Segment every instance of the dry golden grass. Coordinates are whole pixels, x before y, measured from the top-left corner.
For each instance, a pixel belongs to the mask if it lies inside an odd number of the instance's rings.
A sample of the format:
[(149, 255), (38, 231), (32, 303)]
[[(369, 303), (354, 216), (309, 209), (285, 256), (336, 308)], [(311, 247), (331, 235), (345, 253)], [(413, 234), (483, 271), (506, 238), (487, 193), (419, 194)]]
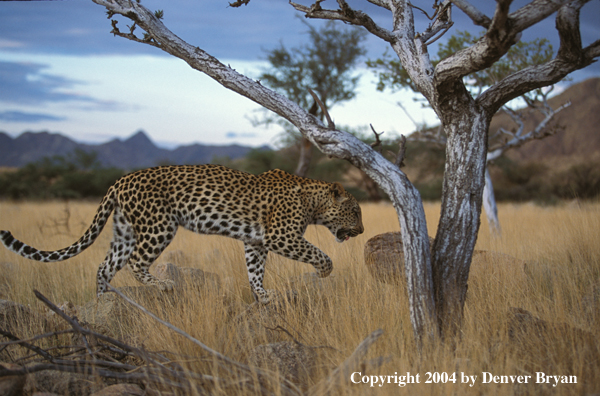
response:
[[(394, 383), (372, 388), (367, 384), (353, 384), (349, 377), (340, 392), (347, 394), (411, 394), (434, 395), (460, 394), (525, 395), (549, 394), (556, 395), (589, 394), (600, 392), (600, 369), (596, 339), (600, 333), (597, 295), (595, 318), (585, 299), (600, 282), (600, 204), (588, 203), (546, 207), (506, 204), (500, 205), (499, 214), (503, 229), (503, 238), (491, 238), (484, 217), (476, 249), (500, 252), (525, 261), (527, 265), (488, 262), (472, 267), (463, 330), (454, 350), (444, 345), (420, 354), (415, 351), (405, 289), (375, 282), (363, 265), (363, 245), (373, 235), (400, 229), (393, 208), (385, 204), (362, 204), (366, 233), (343, 244), (337, 244), (325, 228), (310, 226), (306, 237), (333, 258), (334, 272), (321, 289), (300, 289), (302, 307), (288, 309), (269, 323), (284, 327), (305, 344), (331, 347), (322, 359), (323, 373), (315, 375), (315, 382), (329, 368), (342, 362), (366, 335), (380, 327), (385, 333), (370, 350), (370, 357), (386, 356), (390, 359), (376, 370), (362, 370), (362, 375), (392, 375), (419, 374), (420, 383), (400, 387)], [(196, 235), (182, 229), (167, 251), (181, 250), (186, 258), (178, 265), (198, 268), (218, 274), (224, 283), (221, 295), (207, 293), (198, 299), (183, 299), (163, 317), (212, 348), (243, 362), (254, 346), (272, 340), (290, 340), (286, 333), (269, 331), (260, 323), (235, 319), (252, 299), (247, 280), (241, 242), (220, 237)], [(43, 309), (31, 291), (37, 289), (57, 304), (67, 300), (81, 306), (95, 297), (95, 274), (106, 253), (111, 236), (110, 222), (95, 244), (82, 254), (66, 262), (46, 264), (29, 261), (0, 249), (0, 284), (7, 284), (4, 298)], [(0, 228), (11, 230), (16, 237), (37, 248), (52, 250), (67, 246), (79, 237), (93, 217), (96, 207), (94, 203), (18, 203), (0, 202)], [(520, 307), (549, 322), (565, 323), (588, 333), (548, 329), (543, 335), (514, 341), (508, 338), (507, 314), (510, 307)], [(202, 351), (149, 319), (143, 319), (132, 334), (150, 349), (167, 349), (189, 356), (200, 356)], [(283, 291), (291, 287), (289, 279), (314, 270), (309, 266), (269, 254), (265, 282), (265, 287)], [(482, 383), (483, 371), (499, 376), (533, 375), (528, 384)], [(577, 377), (577, 384), (536, 384), (536, 372)], [(425, 207), (430, 235), (435, 235), (439, 213), (439, 204), (427, 203)], [(428, 373), (457, 373), (456, 382), (427, 384)], [(128, 271), (122, 270), (113, 281), (113, 286), (138, 285)], [(473, 387), (461, 383), (461, 374), (478, 377)]]

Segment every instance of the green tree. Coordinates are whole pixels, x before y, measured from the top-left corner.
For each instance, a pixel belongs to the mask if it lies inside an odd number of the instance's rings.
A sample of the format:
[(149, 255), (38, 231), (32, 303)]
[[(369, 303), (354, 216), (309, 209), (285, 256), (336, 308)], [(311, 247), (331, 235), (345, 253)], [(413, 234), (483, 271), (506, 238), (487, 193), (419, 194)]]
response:
[[(366, 32), (353, 27), (340, 27), (332, 21), (327, 21), (321, 28), (317, 29), (308, 24), (309, 43), (299, 47), (288, 49), (282, 44), (277, 48), (267, 51), (267, 59), (271, 65), (258, 77), (262, 83), (282, 93), (313, 115), (323, 120), (324, 116), (322, 109), (309, 93), (310, 88), (317, 94), (326, 109), (340, 103), (354, 98), (359, 78), (354, 71), (360, 59), (366, 54), (366, 50), (362, 44), (366, 38)], [(307, 176), (312, 154), (312, 145), (308, 139), (301, 136), (289, 122), (280, 119), (286, 131), (294, 136), (294, 140), (300, 143), (300, 157), (295, 173), (300, 176)], [(274, 120), (267, 118), (266, 123)]]

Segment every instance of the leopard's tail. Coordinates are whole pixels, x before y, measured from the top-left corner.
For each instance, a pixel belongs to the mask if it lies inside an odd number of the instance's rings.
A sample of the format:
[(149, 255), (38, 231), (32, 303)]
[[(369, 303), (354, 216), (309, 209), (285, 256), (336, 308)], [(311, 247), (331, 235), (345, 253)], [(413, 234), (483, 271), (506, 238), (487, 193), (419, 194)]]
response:
[(44, 262), (54, 262), (63, 261), (77, 255), (94, 243), (104, 227), (108, 219), (116, 204), (116, 194), (114, 186), (111, 186), (101, 203), (90, 226), (79, 240), (68, 247), (55, 251), (42, 251), (27, 245), (13, 237), (10, 231), (0, 231), (0, 240), (5, 247), (11, 251), (29, 259)]

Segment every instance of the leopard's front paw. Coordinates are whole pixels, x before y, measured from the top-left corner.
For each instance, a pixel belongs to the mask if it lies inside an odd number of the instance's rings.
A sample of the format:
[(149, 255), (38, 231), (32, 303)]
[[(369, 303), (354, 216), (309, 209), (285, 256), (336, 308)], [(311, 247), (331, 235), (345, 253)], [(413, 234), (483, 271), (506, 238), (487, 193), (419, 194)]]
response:
[(263, 289), (259, 290), (255, 290), (255, 296), (258, 302), (264, 305), (266, 305), (276, 299), (278, 294), (273, 290), (268, 290)]

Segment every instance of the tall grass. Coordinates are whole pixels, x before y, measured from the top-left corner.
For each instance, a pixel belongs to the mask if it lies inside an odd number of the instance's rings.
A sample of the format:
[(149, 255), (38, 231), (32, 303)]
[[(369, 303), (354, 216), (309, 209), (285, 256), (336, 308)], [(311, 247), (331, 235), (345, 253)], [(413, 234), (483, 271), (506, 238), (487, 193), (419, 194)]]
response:
[[(392, 382), (381, 387), (352, 383), (349, 377), (340, 387), (343, 394), (411, 394), (434, 395), (460, 394), (525, 395), (549, 394), (556, 395), (589, 394), (600, 392), (600, 354), (596, 340), (599, 334), (598, 294), (594, 299), (592, 289), (600, 287), (600, 203), (586, 203), (547, 207), (524, 204), (502, 204), (498, 209), (503, 229), (501, 238), (493, 237), (483, 221), (476, 249), (504, 253), (519, 260), (492, 260), (475, 262), (471, 269), (463, 328), (459, 339), (420, 353), (415, 349), (405, 289), (380, 283), (372, 278), (363, 263), (363, 246), (368, 239), (380, 233), (399, 230), (395, 211), (387, 204), (362, 204), (365, 233), (342, 244), (335, 243), (333, 236), (323, 227), (310, 226), (306, 237), (333, 258), (335, 270), (330, 277), (319, 283), (299, 281), (304, 273), (314, 271), (310, 266), (269, 254), (264, 287), (281, 291), (294, 288), (298, 293), (301, 303), (267, 319), (243, 314), (252, 300), (245, 269), (242, 244), (231, 239), (193, 234), (182, 229), (166, 252), (180, 250), (185, 254), (176, 264), (200, 269), (218, 274), (222, 281), (221, 292), (206, 292), (197, 298), (180, 298), (168, 311), (160, 310), (163, 317), (214, 349), (243, 362), (255, 345), (290, 338), (284, 331), (268, 330), (280, 325), (305, 345), (322, 346), (319, 363), (323, 369), (314, 374), (314, 382), (345, 359), (367, 334), (380, 327), (385, 333), (370, 350), (370, 357), (388, 357), (383, 365), (375, 370), (364, 368), (361, 375), (389, 375)], [(36, 263), (17, 256), (4, 249), (0, 249), (0, 284), (6, 284), (4, 298), (43, 309), (31, 292), (36, 288), (57, 304), (67, 300), (79, 306), (95, 298), (95, 274), (107, 251), (111, 235), (110, 222), (95, 244), (79, 256), (62, 263)], [(11, 230), (16, 237), (37, 248), (50, 250), (65, 247), (77, 239), (91, 221), (97, 205), (89, 203), (17, 203), (1, 202), (0, 207), (0, 228)], [(180, 337), (157, 325), (147, 318), (142, 318), (131, 334), (149, 349), (167, 349), (188, 356), (201, 356), (201, 352)], [(510, 307), (524, 308), (543, 320), (557, 325), (540, 334), (517, 339), (508, 337)], [(528, 384), (482, 383), (484, 372), (499, 376), (532, 375)], [(551, 375), (577, 376), (577, 384), (536, 384), (536, 371)], [(434, 236), (439, 216), (439, 204), (427, 203), (425, 207), (430, 235)], [(456, 383), (425, 383), (429, 373), (456, 373)], [(115, 286), (138, 285), (127, 270), (122, 270), (111, 283)], [(420, 383), (401, 387), (394, 383), (394, 376), (419, 374)], [(461, 374), (477, 377), (475, 385), (461, 384)], [(201, 370), (213, 370), (211, 363)]]

